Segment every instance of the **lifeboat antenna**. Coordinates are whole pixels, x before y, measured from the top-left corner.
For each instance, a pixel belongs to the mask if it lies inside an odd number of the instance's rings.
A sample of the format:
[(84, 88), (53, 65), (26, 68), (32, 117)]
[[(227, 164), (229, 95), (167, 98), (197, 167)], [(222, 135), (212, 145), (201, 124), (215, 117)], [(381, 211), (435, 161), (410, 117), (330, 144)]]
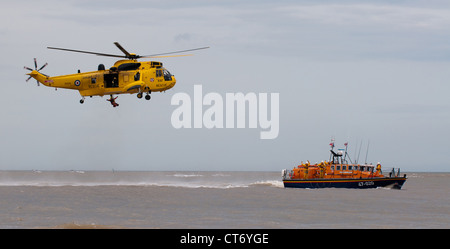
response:
[(359, 162), (359, 158), (362, 146), (362, 140), (361, 140), (359, 149), (358, 156), (356, 162), (357, 164)]
[(332, 154), (330, 154), (330, 162), (332, 159), (333, 156), (333, 163), (334, 161), (334, 157), (333, 155), (335, 154), (333, 150), (335, 146), (334, 142), (335, 140), (332, 136), (331, 141), (332, 142), (328, 145), (330, 145)]
[(353, 163), (348, 153), (347, 152), (348, 142), (347, 142), (343, 145), (345, 145), (345, 151), (344, 160), (345, 162), (347, 157), (348, 157), (350, 161), (350, 163)]
[(365, 164), (367, 164), (367, 159), (369, 148), (370, 142), (368, 139), (367, 152), (366, 150)]

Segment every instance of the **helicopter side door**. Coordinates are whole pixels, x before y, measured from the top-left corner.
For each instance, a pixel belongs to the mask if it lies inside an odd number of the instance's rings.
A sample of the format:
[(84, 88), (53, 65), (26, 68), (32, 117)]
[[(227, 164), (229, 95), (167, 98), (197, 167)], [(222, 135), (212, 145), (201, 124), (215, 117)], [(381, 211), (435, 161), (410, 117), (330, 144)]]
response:
[(119, 87), (119, 73), (117, 72), (109, 72), (104, 74), (104, 80), (105, 88), (115, 88)]

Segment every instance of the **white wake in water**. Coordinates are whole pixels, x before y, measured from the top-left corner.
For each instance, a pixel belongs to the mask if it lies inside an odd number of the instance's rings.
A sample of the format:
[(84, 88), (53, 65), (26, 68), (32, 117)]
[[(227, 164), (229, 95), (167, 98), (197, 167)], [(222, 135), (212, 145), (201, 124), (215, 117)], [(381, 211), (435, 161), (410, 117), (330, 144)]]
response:
[(112, 172), (102, 171), (34, 171), (0, 171), (0, 186), (39, 186), (43, 187), (76, 186), (142, 186), (196, 188), (208, 188), (227, 189), (257, 187), (271, 187), (284, 188), (278, 173), (268, 172), (130, 172), (116, 171)]

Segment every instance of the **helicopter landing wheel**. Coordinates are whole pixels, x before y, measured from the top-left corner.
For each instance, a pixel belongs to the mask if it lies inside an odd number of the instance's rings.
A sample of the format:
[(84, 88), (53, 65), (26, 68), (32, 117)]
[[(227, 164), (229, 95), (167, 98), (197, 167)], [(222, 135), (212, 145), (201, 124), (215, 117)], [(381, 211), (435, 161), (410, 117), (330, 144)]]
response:
[(142, 93), (138, 93), (137, 96), (137, 98), (141, 99), (143, 95)]
[(83, 104), (84, 103), (84, 99), (81, 99), (80, 102), (80, 104)]
[(146, 100), (150, 100), (151, 98), (151, 96), (150, 95), (146, 95), (145, 98)]

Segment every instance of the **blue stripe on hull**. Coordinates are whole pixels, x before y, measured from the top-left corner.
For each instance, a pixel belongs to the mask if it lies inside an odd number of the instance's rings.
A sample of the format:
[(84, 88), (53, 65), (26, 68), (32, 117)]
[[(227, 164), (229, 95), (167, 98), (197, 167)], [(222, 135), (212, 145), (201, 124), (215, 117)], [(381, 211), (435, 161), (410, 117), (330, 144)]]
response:
[(351, 179), (347, 180), (343, 179), (332, 179), (326, 180), (322, 179), (294, 180), (284, 180), (284, 187), (287, 188), (352, 188), (361, 189), (383, 187), (390, 187), (400, 189), (406, 180), (406, 178), (400, 178), (385, 178), (379, 179), (375, 178), (365, 179)]

